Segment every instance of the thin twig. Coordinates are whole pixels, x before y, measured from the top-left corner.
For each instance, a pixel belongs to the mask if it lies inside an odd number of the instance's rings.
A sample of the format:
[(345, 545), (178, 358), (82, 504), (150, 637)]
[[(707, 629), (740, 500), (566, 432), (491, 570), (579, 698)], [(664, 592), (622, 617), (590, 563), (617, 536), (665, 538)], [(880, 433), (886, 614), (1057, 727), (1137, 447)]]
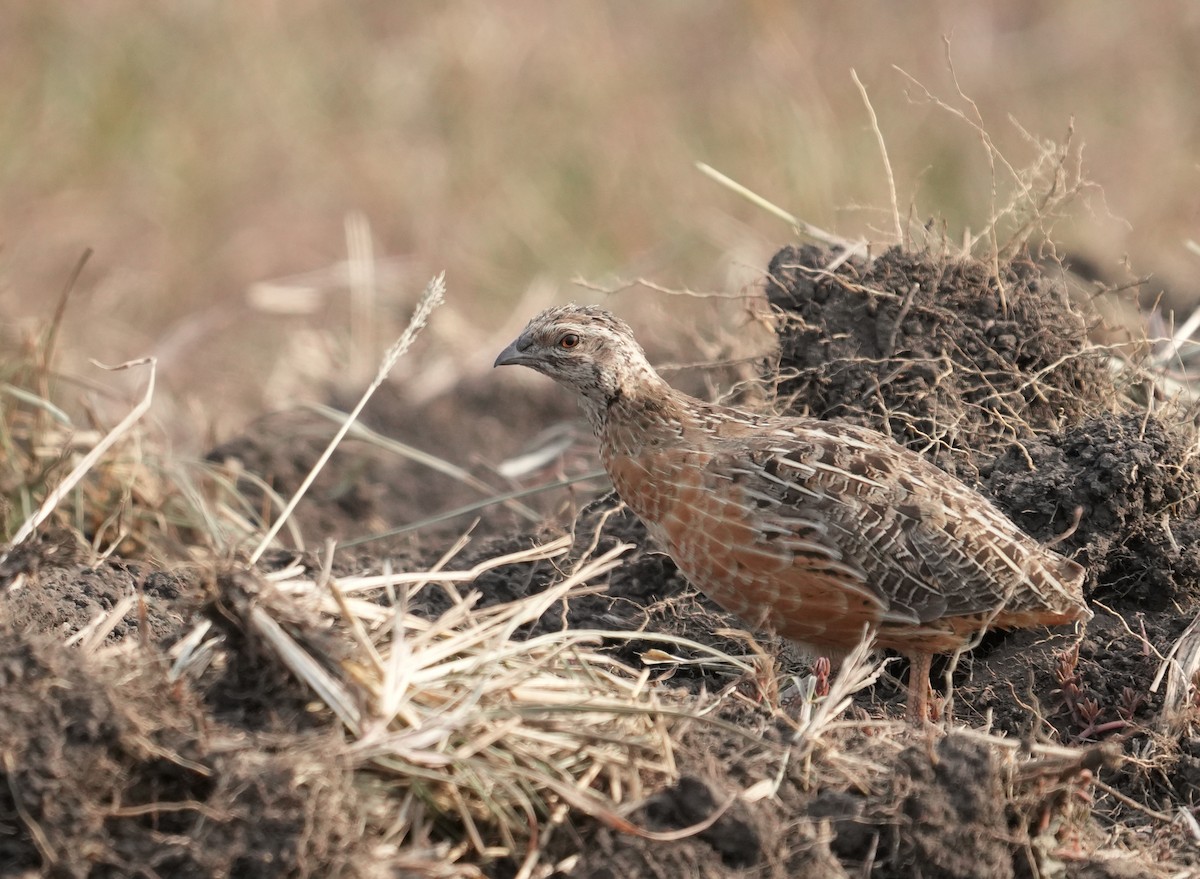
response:
[(1118, 790), (1097, 778), (1093, 778), (1092, 784), (1104, 792), (1120, 802), (1166, 824), (1171, 824), (1174, 819), (1171, 815), (1155, 810), (1122, 793)]
[(41, 384), (40, 389), (45, 397), (49, 397), (48, 381), (58, 336), (65, 315), (66, 307), (85, 266), (93, 253), (89, 246), (83, 251), (65, 285), (55, 309), (47, 331), (45, 341), (41, 348), (41, 361), (40, 366)]

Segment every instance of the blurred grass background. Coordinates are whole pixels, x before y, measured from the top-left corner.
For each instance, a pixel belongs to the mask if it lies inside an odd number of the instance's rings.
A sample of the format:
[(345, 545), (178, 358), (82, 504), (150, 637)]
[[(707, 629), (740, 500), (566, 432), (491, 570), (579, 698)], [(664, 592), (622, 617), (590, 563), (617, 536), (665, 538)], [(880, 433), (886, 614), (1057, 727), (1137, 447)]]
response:
[[(63, 327), (61, 367), (82, 371), (87, 357), (110, 361), (158, 353), (167, 392), (185, 403), (197, 425), (220, 433), (280, 399), (273, 374), (300, 322), (249, 309), (246, 292), (255, 283), (324, 269), (346, 258), (345, 217), (360, 210), (370, 222), (377, 254), (400, 258), (387, 307), (399, 322), (428, 277), (445, 268), (451, 297), (429, 336), (447, 355), (483, 370), (494, 355), (468, 329), (515, 331), (529, 315), (512, 312), (531, 285), (557, 285), (557, 300), (598, 298), (569, 284), (576, 275), (602, 282), (640, 276), (701, 290), (735, 290), (762, 272), (771, 253), (792, 237), (786, 226), (698, 174), (693, 163), (706, 161), (808, 221), (839, 233), (885, 239), (890, 228), (886, 183), (874, 134), (849, 70), (854, 67), (869, 90), (894, 168), (902, 210), (915, 201), (919, 217), (938, 217), (954, 239), (988, 219), (991, 185), (986, 156), (970, 127), (917, 97), (895, 64), (959, 107), (942, 42), (949, 35), (960, 86), (975, 101), (996, 144), (1018, 168), (1035, 154), (1008, 116), (1039, 137), (1062, 138), (1073, 116), (1088, 172), (1104, 192), (1055, 233), (1061, 246), (1119, 277), (1124, 258), (1183, 303), (1194, 298), (1197, 261), (1181, 242), (1200, 236), (1200, 7), (1186, 0), (1131, 4), (1114, 0), (870, 3), (543, 0), (433, 3), (247, 0), (242, 1), (4, 3), (0, 20), (0, 320), (9, 346), (46, 319), (80, 252), (94, 248)], [(641, 293), (626, 293), (616, 305), (627, 316)]]

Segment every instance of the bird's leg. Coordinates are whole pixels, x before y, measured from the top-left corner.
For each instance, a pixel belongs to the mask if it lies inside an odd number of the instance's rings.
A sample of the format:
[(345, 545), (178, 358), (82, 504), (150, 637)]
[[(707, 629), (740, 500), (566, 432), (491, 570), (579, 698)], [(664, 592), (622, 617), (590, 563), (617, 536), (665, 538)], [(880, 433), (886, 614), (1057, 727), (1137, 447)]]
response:
[(823, 697), (829, 694), (832, 671), (832, 662), (828, 656), (819, 656), (813, 662), (811, 672), (815, 680), (814, 694), (819, 697)]
[(910, 661), (906, 707), (908, 720), (924, 725), (929, 719), (929, 700), (932, 657), (929, 653), (910, 653), (908, 657)]

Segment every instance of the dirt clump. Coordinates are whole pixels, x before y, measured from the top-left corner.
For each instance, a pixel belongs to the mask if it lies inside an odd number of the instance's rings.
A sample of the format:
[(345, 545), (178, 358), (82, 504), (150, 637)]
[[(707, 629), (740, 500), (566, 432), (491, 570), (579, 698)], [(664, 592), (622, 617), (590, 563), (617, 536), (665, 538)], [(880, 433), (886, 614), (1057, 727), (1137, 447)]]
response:
[(0, 628), (0, 728), (0, 860), (6, 872), (43, 869), (64, 877), (172, 876), (176, 877), (249, 876), (344, 876), (364, 875), (355, 816), (358, 810), (348, 771), (329, 759), (328, 741), (294, 737), (270, 744), (214, 722), (184, 682), (168, 680), (166, 656), (157, 664), (86, 654), (63, 647), (60, 640), (2, 624)]
[[(15, 628), (44, 633), (59, 633), (67, 637), (107, 616), (128, 596), (136, 596), (136, 606), (117, 619), (106, 637), (110, 644), (131, 637), (156, 642), (178, 634), (186, 610), (180, 601), (188, 587), (185, 573), (165, 571), (146, 563), (115, 558), (88, 565), (82, 553), (65, 558), (58, 552), (51, 552), (49, 564), (44, 554), (31, 555), (28, 551), (8, 560), (11, 568), (20, 567), (25, 576), (21, 586), (7, 590), (0, 619), (7, 618)], [(46, 544), (35, 541), (32, 549)]]
[[(1059, 636), (1051, 640), (1039, 632), (998, 633), (987, 637), (963, 668), (958, 687), (961, 703), (977, 716), (989, 711), (997, 728), (1028, 733), (1036, 723), (1047, 723), (1061, 741), (1081, 742), (1096, 736), (1154, 726), (1163, 706), (1161, 688), (1150, 691), (1162, 661), (1200, 609), (1200, 464), (1192, 454), (1197, 438), (1193, 429), (1141, 411), (1120, 414), (1104, 413), (1014, 444), (984, 467), (982, 489), (1024, 530), (1044, 541), (1062, 536), (1058, 549), (1082, 564), (1088, 572), (1084, 590), (1096, 613), (1080, 640)], [(1168, 740), (1161, 740), (1166, 761), (1175, 759)]]
[(838, 255), (811, 245), (782, 248), (769, 263), (766, 299), (780, 313), (778, 362), (769, 365), (767, 378), (777, 380), (779, 402), (786, 411), (822, 418), (841, 419), (877, 429), (925, 455), (947, 471), (966, 478), (1010, 442), (1070, 423), (1109, 405), (1113, 395), (1112, 381), (1100, 358), (1089, 348), (1085, 318), (1069, 301), (1064, 287), (1045, 276), (1034, 262), (1020, 257), (1001, 268), (999, 278), (981, 261), (892, 248), (868, 263), (860, 258), (844, 260), (832, 272), (825, 269)]
[(1161, 611), (1172, 605), (1190, 606), (1200, 599), (1200, 460), (1195, 455), (1196, 435), (1144, 412), (1095, 415), (1065, 430), (1046, 433), (1011, 446), (984, 472), (984, 487), (1014, 521), (1031, 534), (1047, 539), (1072, 530), (1060, 547), (1087, 569), (1090, 596), (1145, 611)]
[[(670, 875), (783, 877), (801, 875), (840, 877), (867, 875), (880, 879), (900, 879), (916, 875), (946, 879), (1025, 879), (1062, 866), (1065, 856), (1075, 870), (1093, 862), (1078, 848), (1081, 838), (1093, 839), (1081, 767), (1045, 767), (1006, 748), (998, 750), (986, 737), (954, 732), (934, 739), (917, 732), (849, 725), (807, 745), (784, 720), (762, 707), (730, 699), (718, 708), (718, 718), (745, 731), (740, 744), (693, 723), (680, 736), (679, 759), (697, 772), (650, 795), (630, 816), (640, 829), (656, 833), (686, 828), (704, 828), (676, 840), (655, 840), (598, 826), (581, 828), (583, 849), (590, 852), (570, 874), (574, 877)], [(746, 802), (735, 794), (774, 780), (772, 797)], [(1123, 875), (1104, 871), (1102, 861), (1095, 876)]]
[(873, 877), (910, 876), (916, 864), (926, 877), (976, 877), (980, 879), (1008, 879), (1013, 876), (1014, 842), (1019, 844), (1022, 834), (1014, 834), (1005, 808), (1009, 798), (1003, 785), (996, 754), (985, 744), (949, 734), (934, 746), (914, 744), (897, 753), (884, 783), (886, 789), (876, 796), (865, 796), (834, 788), (819, 793), (805, 809), (810, 816), (830, 821), (835, 833), (830, 847), (845, 862), (858, 865), (874, 860)]

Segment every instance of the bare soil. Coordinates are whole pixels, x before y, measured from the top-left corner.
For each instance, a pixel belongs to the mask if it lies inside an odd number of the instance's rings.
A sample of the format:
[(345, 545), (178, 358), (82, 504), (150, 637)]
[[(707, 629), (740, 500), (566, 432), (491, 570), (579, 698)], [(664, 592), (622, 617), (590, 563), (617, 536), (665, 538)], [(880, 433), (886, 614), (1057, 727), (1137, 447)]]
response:
[[(934, 665), (950, 733), (898, 727), (904, 668), (893, 658), (880, 682), (858, 694), (845, 724), (804, 754), (794, 749), (796, 719), (761, 695), (775, 683), (733, 678), (704, 664), (680, 665), (655, 686), (684, 688), (698, 697), (729, 691), (713, 718), (674, 719), (679, 776), (625, 816), (649, 832), (681, 830), (719, 814), (704, 830), (672, 839), (641, 837), (581, 815), (571, 815), (546, 849), (555, 876), (618, 877), (1165, 877), (1200, 871), (1200, 841), (1182, 816), (1200, 811), (1199, 709), (1164, 722), (1162, 689), (1151, 690), (1162, 659), (1200, 610), (1200, 470), (1195, 429), (1128, 402), (1087, 340), (1087, 320), (1048, 273), (1024, 258), (993, 274), (981, 263), (897, 250), (825, 271), (834, 254), (809, 247), (782, 250), (772, 262), (766, 297), (779, 313), (780, 354), (762, 369), (778, 390), (777, 407), (881, 428), (985, 492), (1024, 528), (1085, 564), (1094, 617), (1078, 645), (1070, 632), (992, 632), (968, 655)], [(202, 877), (436, 875), (404, 857), (428, 839), (384, 845), (373, 832), (398, 808), (381, 786), (351, 767), (337, 723), (242, 626), (248, 600), (237, 569), (112, 559), (90, 566), (84, 535), (48, 533), (8, 559), (0, 597), (0, 875)], [(608, 576), (607, 590), (560, 605), (528, 629), (530, 633), (566, 626), (677, 634), (752, 658), (783, 686), (811, 671), (811, 658), (762, 632), (754, 645), (739, 622), (697, 595), (616, 501), (563, 493), (534, 503), (548, 521), (540, 527), (506, 509), (488, 512), (456, 568), (528, 545), (549, 533), (572, 531), (577, 549), (629, 540), (640, 547)], [(350, 443), (322, 477), (299, 518), (310, 546), (410, 522), (479, 497), (479, 492), (361, 443)], [(479, 478), (502, 482), (484, 466), (520, 449), (553, 420), (576, 417), (557, 389), (502, 405), (521, 417), (498, 418), (495, 394), (480, 386), (412, 412), (383, 401), (369, 418), (382, 432), (475, 466)], [(285, 496), (296, 486), (334, 427), (296, 413), (266, 418), (211, 456), (253, 472)], [(455, 521), (350, 550), (337, 561), (345, 572), (431, 564), (465, 524)], [(489, 570), (474, 585), (490, 604), (544, 589), (557, 568), (546, 561)], [(200, 679), (175, 679), (171, 648), (200, 622), (220, 637)], [(68, 647), (64, 642), (131, 593), (139, 598), (113, 631)], [(319, 622), (274, 605), (296, 638), (326, 638)], [(584, 438), (548, 470), (575, 473), (593, 467)], [(635, 668), (652, 642), (615, 641), (610, 649)], [(425, 589), (412, 609), (433, 616), (446, 608), (441, 592)], [(1034, 743), (1071, 746), (1059, 762), (1028, 758)], [(479, 862), (488, 877), (518, 876), (515, 859)], [(773, 780), (774, 793), (747, 800), (734, 795)], [(278, 554), (273, 564), (317, 563), (300, 552)], [(984, 731), (1007, 734), (1012, 747), (999, 747)]]

